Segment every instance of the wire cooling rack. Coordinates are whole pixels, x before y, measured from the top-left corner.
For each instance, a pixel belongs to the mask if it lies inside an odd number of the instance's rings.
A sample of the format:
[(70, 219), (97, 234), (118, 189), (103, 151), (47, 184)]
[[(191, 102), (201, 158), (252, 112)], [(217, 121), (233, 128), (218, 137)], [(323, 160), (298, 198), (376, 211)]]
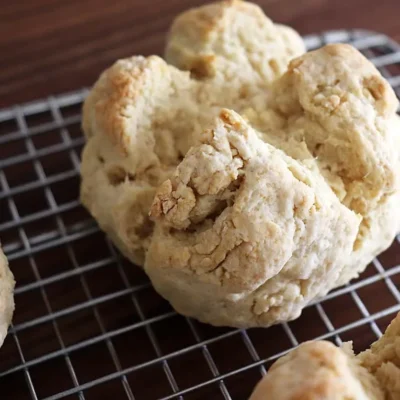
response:
[[(16, 307), (14, 322), (0, 354), (0, 391), (2, 398), (23, 399), (173, 399), (245, 399), (274, 360), (303, 341), (313, 339), (327, 339), (337, 344), (353, 339), (356, 351), (364, 349), (379, 336), (400, 307), (400, 241), (398, 236), (391, 248), (374, 260), (364, 273), (349, 285), (333, 291), (319, 302), (308, 306), (298, 320), (266, 329), (243, 330), (215, 328), (178, 315), (157, 295), (140, 269), (131, 265), (121, 257), (78, 201), (80, 153), (84, 142), (80, 129), (80, 109), (87, 89), (11, 108), (0, 110), (0, 236), (17, 282), (15, 293)], [(400, 46), (383, 35), (362, 31), (336, 31), (305, 38), (308, 48), (313, 49), (329, 42), (350, 42), (374, 62), (396, 90), (400, 83)]]

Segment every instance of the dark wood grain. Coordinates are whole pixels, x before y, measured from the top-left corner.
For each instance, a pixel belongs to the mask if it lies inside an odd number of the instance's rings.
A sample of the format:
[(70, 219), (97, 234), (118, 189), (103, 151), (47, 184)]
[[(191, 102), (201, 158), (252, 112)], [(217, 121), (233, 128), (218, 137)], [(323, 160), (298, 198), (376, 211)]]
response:
[[(174, 16), (187, 8), (205, 3), (200, 0), (87, 0), (83, 1), (41, 0), (30, 1), (24, 0), (3, 1), (0, 10), (0, 107), (14, 104), (91, 85), (101, 71), (116, 59), (134, 54), (162, 53), (165, 34)], [(257, 0), (268, 15), (276, 21), (290, 25), (303, 34), (338, 28), (363, 28), (383, 32), (400, 40), (400, 26), (398, 19), (400, 4), (398, 0), (369, 1), (365, 0), (334, 1), (328, 0)]]

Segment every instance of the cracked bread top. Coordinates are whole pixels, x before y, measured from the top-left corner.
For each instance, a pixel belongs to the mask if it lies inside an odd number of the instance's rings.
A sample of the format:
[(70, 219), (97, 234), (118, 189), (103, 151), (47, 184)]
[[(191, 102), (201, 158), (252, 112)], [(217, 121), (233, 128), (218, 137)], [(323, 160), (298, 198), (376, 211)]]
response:
[[(400, 226), (398, 119), (395, 115), (397, 101), (392, 90), (376, 69), (356, 50), (346, 45), (331, 45), (292, 60), (285, 74), (281, 68), (271, 75), (259, 73), (259, 64), (274, 59), (286, 66), (291, 56), (302, 51), (298, 37), (292, 32), (273, 25), (256, 6), (238, 1), (229, 1), (206, 6), (177, 18), (169, 39), (178, 55), (167, 49), (167, 58), (186, 72), (168, 64), (159, 57), (133, 57), (119, 61), (103, 73), (85, 101), (82, 124), (88, 141), (83, 152), (81, 198), (84, 204), (124, 254), (136, 264), (144, 265), (158, 291), (181, 312), (215, 324), (239, 326), (263, 326), (297, 317), (307, 302), (348, 281), (362, 271), (375, 255), (389, 246)], [(192, 57), (189, 50), (197, 48), (196, 54), (206, 54), (213, 66), (204, 68), (201, 76), (184, 62)], [(245, 26), (252, 37), (265, 41), (251, 47), (243, 42)], [(282, 45), (285, 39), (292, 45)]]

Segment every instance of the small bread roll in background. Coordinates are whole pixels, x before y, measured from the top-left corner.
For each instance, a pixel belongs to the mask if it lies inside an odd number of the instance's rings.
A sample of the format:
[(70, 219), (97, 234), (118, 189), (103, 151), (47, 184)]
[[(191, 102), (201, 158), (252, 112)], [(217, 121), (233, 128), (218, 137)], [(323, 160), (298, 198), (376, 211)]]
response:
[(0, 245), (0, 347), (1, 347), (7, 334), (8, 328), (11, 322), (14, 310), (14, 299), (13, 294), (15, 283), (13, 275), (9, 268), (7, 259), (2, 250)]
[(389, 326), (384, 335), (367, 350), (357, 355), (353, 354), (351, 342), (346, 342), (341, 349), (326, 341), (305, 342), (301, 345), (274, 363), (265, 377), (259, 382), (249, 400), (366, 400), (400, 400), (400, 312)]

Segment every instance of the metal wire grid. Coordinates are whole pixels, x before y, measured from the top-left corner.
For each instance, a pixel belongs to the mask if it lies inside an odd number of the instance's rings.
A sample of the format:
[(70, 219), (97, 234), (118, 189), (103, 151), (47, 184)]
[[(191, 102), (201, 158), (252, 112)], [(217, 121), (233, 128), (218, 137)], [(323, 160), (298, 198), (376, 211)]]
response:
[[(339, 345), (345, 340), (354, 339), (356, 348), (361, 349), (381, 335), (385, 325), (400, 308), (400, 242), (399, 237), (388, 251), (374, 261), (360, 278), (310, 305), (298, 320), (267, 329), (242, 330), (213, 328), (177, 315), (152, 289), (142, 271), (127, 264), (81, 207), (77, 198), (79, 179), (79, 154), (84, 141), (79, 129), (81, 104), (87, 92), (83, 90), (0, 111), (0, 237), (18, 283), (15, 293), (17, 307), (13, 325), (1, 351), (0, 368), (0, 389), (5, 398), (54, 400), (63, 398), (96, 399), (109, 397), (135, 399), (209, 398), (234, 399), (247, 397), (257, 380), (265, 373), (265, 367), (305, 339), (328, 339)], [(400, 71), (396, 67), (400, 59), (400, 47), (384, 35), (362, 31), (336, 31), (305, 38), (308, 48), (313, 49), (330, 42), (350, 42), (368, 56), (387, 78), (395, 89), (400, 83)]]

